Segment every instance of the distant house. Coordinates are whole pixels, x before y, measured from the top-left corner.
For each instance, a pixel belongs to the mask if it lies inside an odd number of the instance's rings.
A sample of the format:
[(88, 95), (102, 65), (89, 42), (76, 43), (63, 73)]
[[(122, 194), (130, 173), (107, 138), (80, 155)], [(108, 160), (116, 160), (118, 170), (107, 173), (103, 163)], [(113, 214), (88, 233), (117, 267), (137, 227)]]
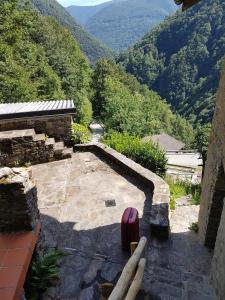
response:
[(148, 136), (143, 138), (142, 141), (145, 142), (151, 141), (159, 145), (159, 147), (163, 150), (167, 152), (172, 151), (181, 151), (185, 146), (185, 144), (169, 135), (164, 133), (163, 133), (159, 135)]
[(149, 136), (142, 139), (143, 142), (151, 141), (159, 145), (160, 148), (166, 152), (167, 162), (167, 176), (171, 177), (174, 180), (188, 180), (194, 183), (201, 181), (201, 170), (202, 160), (199, 153), (194, 150), (187, 151), (183, 150), (185, 146), (184, 143), (164, 133), (159, 135)]

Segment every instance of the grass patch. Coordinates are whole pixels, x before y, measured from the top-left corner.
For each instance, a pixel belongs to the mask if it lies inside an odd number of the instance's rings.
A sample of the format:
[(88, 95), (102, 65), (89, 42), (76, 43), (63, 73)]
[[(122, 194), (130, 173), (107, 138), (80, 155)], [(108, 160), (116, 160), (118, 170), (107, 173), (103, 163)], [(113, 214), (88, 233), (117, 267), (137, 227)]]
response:
[(195, 205), (199, 205), (200, 203), (201, 189), (201, 185), (199, 184), (193, 184), (189, 182), (185, 181), (174, 181), (167, 177), (166, 180), (169, 186), (170, 190), (170, 207), (173, 211), (175, 209), (176, 205), (176, 200), (184, 196), (190, 195), (191, 194), (192, 195), (191, 204)]
[(194, 222), (190, 225), (189, 229), (195, 232), (196, 233), (198, 233), (199, 229), (198, 222)]

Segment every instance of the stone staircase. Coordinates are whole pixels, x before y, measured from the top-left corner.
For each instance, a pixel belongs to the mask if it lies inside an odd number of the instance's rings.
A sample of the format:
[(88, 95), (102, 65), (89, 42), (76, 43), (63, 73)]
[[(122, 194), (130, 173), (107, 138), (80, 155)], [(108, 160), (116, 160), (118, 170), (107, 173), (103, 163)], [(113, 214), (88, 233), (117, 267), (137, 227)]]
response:
[(34, 129), (28, 129), (24, 130), (20, 130), (8, 131), (0, 132), (0, 166), (9, 166), (9, 167), (26, 165), (28, 163), (35, 164), (49, 162), (57, 160), (66, 159), (71, 158), (73, 153), (73, 149), (65, 146), (63, 141), (57, 141), (53, 138), (49, 138), (44, 134), (36, 134)]
[(49, 138), (44, 135), (46, 134), (36, 134), (36, 132), (33, 138), (34, 141), (38, 141), (40, 142), (44, 141), (47, 148), (52, 148), (54, 151), (54, 158), (55, 160), (59, 160), (64, 159), (71, 158), (73, 153), (73, 148), (67, 148), (64, 143), (65, 142), (61, 141), (56, 142), (54, 138)]

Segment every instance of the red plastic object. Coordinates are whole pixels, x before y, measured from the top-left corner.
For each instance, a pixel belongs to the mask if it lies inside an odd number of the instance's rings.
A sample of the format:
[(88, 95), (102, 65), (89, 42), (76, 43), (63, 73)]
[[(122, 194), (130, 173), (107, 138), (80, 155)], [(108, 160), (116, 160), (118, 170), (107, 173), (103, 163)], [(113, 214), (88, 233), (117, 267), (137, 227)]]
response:
[(126, 208), (123, 214), (121, 222), (121, 238), (122, 246), (123, 250), (128, 251), (130, 250), (130, 243), (133, 242), (138, 242), (139, 240), (139, 218), (137, 209), (129, 207), (130, 208)]

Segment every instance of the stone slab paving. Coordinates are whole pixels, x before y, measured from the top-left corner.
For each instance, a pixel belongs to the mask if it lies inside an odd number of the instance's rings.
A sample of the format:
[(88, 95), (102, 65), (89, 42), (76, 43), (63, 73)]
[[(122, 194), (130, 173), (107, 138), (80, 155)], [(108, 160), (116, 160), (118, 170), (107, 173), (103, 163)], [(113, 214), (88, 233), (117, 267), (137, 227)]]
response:
[[(60, 270), (60, 282), (58, 287), (49, 289), (46, 295), (45, 299), (73, 300), (77, 299), (88, 300), (100, 298), (99, 284), (105, 282), (116, 282), (128, 258), (127, 254), (122, 252), (120, 237), (120, 223), (123, 211), (130, 206), (137, 208), (141, 219), (141, 232), (149, 231), (149, 225), (150, 205), (152, 196), (150, 192), (129, 176), (121, 176), (102, 160), (90, 152), (75, 153), (71, 159), (33, 166), (33, 176), (36, 181), (38, 191), (39, 207), (43, 224), (42, 229), (45, 234), (45, 244), (50, 248), (58, 246), (68, 254), (63, 260)], [(105, 200), (115, 200), (117, 206), (106, 207)]]
[(192, 222), (196, 222), (198, 218), (199, 207), (192, 205), (178, 206), (171, 216), (171, 232), (169, 241), (160, 242), (151, 238), (147, 252), (147, 266), (142, 287), (143, 293), (139, 299), (173, 300), (177, 299), (188, 300), (212, 300), (216, 298), (210, 284), (209, 277), (211, 261), (213, 253), (199, 243), (198, 235), (189, 229)]
[[(136, 207), (139, 211), (141, 219), (141, 234), (149, 236), (149, 220), (150, 216), (151, 192), (129, 176), (121, 176), (108, 164), (90, 152), (75, 153), (71, 159), (33, 166), (33, 175), (36, 180), (38, 191), (39, 207), (43, 224), (42, 228), (45, 234), (45, 243), (48, 248), (60, 247), (67, 255), (62, 261), (60, 269), (60, 278), (58, 286), (50, 288), (44, 295), (43, 300), (100, 300), (99, 284), (106, 282), (116, 282), (128, 258), (127, 254), (121, 252), (120, 231), (120, 222), (122, 214), (125, 208), (131, 206)], [(197, 235), (188, 229), (191, 223), (197, 221), (198, 215), (198, 206), (185, 205), (179, 206), (171, 215), (171, 235), (169, 241), (159, 241), (151, 238), (146, 249), (147, 265), (143, 282), (142, 289), (137, 298), (147, 300), (170, 300), (174, 299), (191, 300), (213, 300), (214, 296), (208, 282), (212, 254), (206, 248), (199, 244)], [(117, 206), (109, 207), (105, 206), (105, 200), (115, 200)]]

